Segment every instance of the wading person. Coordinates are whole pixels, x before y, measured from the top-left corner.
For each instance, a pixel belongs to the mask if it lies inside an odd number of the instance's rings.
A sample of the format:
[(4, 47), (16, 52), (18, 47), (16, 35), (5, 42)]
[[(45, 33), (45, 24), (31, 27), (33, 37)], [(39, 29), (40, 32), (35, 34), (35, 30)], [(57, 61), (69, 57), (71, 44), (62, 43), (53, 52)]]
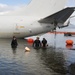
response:
[(42, 44), (42, 48), (46, 48), (47, 46), (47, 40), (44, 38), (43, 37)]
[(35, 41), (33, 43), (33, 47), (37, 49), (41, 47), (41, 43), (39, 39), (39, 37), (37, 37)]
[(18, 42), (17, 44), (17, 40), (15, 36), (13, 36), (13, 38), (11, 42), (12, 49), (13, 48), (17, 48)]

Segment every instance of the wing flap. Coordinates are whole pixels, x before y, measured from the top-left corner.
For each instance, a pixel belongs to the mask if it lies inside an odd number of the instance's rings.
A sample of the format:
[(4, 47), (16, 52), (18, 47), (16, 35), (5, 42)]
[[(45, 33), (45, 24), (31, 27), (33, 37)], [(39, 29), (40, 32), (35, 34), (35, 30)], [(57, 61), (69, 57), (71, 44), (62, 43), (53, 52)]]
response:
[(38, 21), (41, 23), (54, 23), (56, 21), (58, 23), (64, 23), (70, 16), (74, 11), (75, 7), (68, 7), (54, 14)]

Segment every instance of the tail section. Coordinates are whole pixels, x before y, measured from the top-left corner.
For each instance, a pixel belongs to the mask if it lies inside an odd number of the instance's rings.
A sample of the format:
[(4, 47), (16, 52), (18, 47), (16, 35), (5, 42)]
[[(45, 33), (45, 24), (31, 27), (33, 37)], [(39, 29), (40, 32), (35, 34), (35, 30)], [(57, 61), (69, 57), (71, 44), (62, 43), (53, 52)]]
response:
[(33, 0), (29, 3), (31, 4), (28, 4), (28, 7), (27, 5), (25, 9), (25, 7), (17, 11), (10, 13), (10, 15), (21, 15), (26, 16), (24, 15), (31, 16), (36, 16), (42, 18), (46, 17), (47, 16), (52, 15), (54, 13), (59, 11), (63, 9), (67, 0)]
[(29, 14), (36, 16), (42, 17), (42, 18), (50, 15), (58, 11), (59, 11), (64, 8), (66, 1), (67, 0), (32, 0), (30, 5), (27, 7), (26, 14), (28, 13)]

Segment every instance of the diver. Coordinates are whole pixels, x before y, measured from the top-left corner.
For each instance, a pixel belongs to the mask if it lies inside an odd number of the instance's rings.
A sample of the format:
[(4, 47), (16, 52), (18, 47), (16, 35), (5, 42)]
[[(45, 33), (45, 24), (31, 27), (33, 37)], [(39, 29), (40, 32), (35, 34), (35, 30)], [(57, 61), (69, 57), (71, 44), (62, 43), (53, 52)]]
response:
[(35, 41), (33, 43), (33, 47), (37, 49), (41, 47), (41, 43), (39, 39), (39, 37), (37, 37)]

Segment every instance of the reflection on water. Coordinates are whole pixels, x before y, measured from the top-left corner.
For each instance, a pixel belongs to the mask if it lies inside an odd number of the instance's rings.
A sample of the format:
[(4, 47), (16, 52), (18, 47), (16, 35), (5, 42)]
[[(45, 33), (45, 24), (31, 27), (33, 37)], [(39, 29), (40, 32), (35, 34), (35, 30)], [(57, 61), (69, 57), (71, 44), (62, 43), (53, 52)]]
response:
[[(46, 75), (57, 75), (57, 73), (56, 73), (52, 70), (51, 69), (47, 70), (47, 66), (43, 64), (42, 63), (40, 59), (38, 58), (41, 56), (37, 57), (38, 56), (38, 52), (35, 52), (37, 51), (33, 49), (31, 45), (29, 45), (23, 40), (22, 39), (18, 40), (19, 45), (18, 46), (16, 49), (12, 49), (11, 46), (10, 42), (11, 44), (11, 39), (0, 39), (0, 75), (43, 75), (41, 74)], [(27, 46), (32, 50), (29, 52), (25, 52), (25, 46)]]
[[(75, 67), (75, 51), (73, 50), (69, 50), (71, 49), (66, 48), (65, 40), (68, 39), (73, 39), (74, 41), (74, 37), (65, 37), (62, 35), (59, 36), (61, 37), (60, 39), (58, 34), (55, 39), (53, 39), (54, 35), (52, 33), (52, 36), (50, 34), (48, 38), (47, 36), (48, 44), (49, 45), (47, 49), (37, 49), (39, 50), (33, 49), (32, 45), (28, 44), (25, 40), (21, 39), (18, 39), (18, 47), (16, 48), (11, 48), (11, 39), (0, 39), (0, 75), (75, 75), (75, 71), (74, 73)], [(25, 52), (25, 47), (29, 47), (30, 48), (30, 52)], [(52, 37), (52, 39), (50, 38)], [(60, 43), (61, 42), (63, 43)], [(73, 47), (74, 49), (74, 46)]]
[(41, 54), (40, 58), (41, 58), (42, 61), (43, 59), (43, 64), (44, 64), (49, 68), (50, 68), (56, 72), (59, 73), (66, 74), (67, 70), (66, 70), (65, 66), (63, 66), (65, 61), (64, 58), (63, 53), (61, 52), (57, 52), (54, 50), (50, 48), (50, 50), (48, 50), (40, 52)]
[(12, 47), (12, 51), (15, 56), (16, 53), (16, 48), (13, 49)]
[(16, 54), (17, 46), (11, 46), (13, 54)]
[(69, 72), (71, 75), (75, 75), (75, 63), (72, 63), (69, 67)]

